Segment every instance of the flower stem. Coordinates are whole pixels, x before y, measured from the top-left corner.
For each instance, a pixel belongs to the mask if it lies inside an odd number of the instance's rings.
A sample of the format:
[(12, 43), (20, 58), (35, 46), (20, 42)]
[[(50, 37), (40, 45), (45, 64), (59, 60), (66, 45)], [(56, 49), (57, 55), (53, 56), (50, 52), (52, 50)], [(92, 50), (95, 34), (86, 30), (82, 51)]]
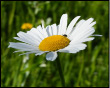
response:
[(65, 82), (64, 77), (61, 66), (59, 58), (57, 58), (56, 61), (59, 73), (61, 80), (63, 88), (64, 86), (65, 88)]

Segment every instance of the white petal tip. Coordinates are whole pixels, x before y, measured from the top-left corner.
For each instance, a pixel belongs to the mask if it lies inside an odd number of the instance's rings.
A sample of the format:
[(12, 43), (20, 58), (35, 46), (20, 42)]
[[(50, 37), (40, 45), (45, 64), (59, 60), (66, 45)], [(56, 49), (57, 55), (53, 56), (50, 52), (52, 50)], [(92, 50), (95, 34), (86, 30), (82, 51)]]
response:
[(9, 44), (8, 48), (12, 47), (11, 46), (11, 42), (9, 42)]
[(65, 14), (62, 15), (65, 16), (63, 15), (67, 16), (67, 13), (65, 13)]
[(19, 56), (23, 55), (25, 54), (19, 54)]
[(64, 14), (60, 17), (63, 18), (67, 18), (69, 16), (66, 14)]
[(41, 53), (36, 53), (35, 56), (40, 55), (41, 55), (45, 52), (39, 52)]
[(46, 60), (50, 61), (54, 61), (57, 57), (57, 53), (55, 52), (49, 52), (46, 56)]
[(87, 20), (89, 20), (93, 21), (94, 19), (95, 18), (90, 18)]
[(80, 18), (82, 16), (77, 16), (77, 18)]
[(91, 35), (93, 36), (97, 36), (102, 37), (104, 35), (93, 34), (95, 35)]

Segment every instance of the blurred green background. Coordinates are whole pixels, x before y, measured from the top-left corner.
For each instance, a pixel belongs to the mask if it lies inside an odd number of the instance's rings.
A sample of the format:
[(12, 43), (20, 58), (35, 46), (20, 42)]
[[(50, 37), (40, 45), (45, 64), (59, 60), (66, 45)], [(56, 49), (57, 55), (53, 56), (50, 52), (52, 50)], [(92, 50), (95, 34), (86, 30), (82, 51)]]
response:
[[(55, 23), (59, 24), (60, 18), (62, 14), (67, 13), (68, 15), (68, 24), (75, 17), (79, 15), (82, 17), (79, 19), (86, 19), (86, 20), (91, 17), (93, 17), (96, 22), (95, 29), (95, 34), (100, 34), (104, 36), (100, 37), (95, 37), (95, 40), (85, 43), (87, 44), (87, 48), (86, 49), (75, 54), (61, 53), (59, 54), (59, 58), (60, 58), (67, 87), (108, 87), (109, 82), (108, 73), (108, 45), (109, 36), (108, 19), (108, 1), (1, 1), (1, 86), (4, 87), (58, 87), (62, 86), (58, 71), (56, 65), (55, 60), (54, 62), (46, 61), (45, 54), (44, 54), (40, 56), (36, 56), (33, 54), (29, 55), (29, 60), (26, 60), (26, 55), (20, 56), (18, 55), (21, 53), (13, 53), (16, 49), (8, 48), (9, 42), (16, 42), (16, 40), (12, 37), (16, 37), (18, 32), (20, 31), (24, 31), (25, 30), (21, 30), (21, 25), (26, 22), (31, 23), (36, 27), (39, 25), (41, 25), (41, 21), (44, 21), (45, 25), (45, 27), (48, 25)], [(42, 64), (46, 65), (43, 67), (40, 65)], [(25, 59), (26, 61), (27, 62), (23, 62)]]

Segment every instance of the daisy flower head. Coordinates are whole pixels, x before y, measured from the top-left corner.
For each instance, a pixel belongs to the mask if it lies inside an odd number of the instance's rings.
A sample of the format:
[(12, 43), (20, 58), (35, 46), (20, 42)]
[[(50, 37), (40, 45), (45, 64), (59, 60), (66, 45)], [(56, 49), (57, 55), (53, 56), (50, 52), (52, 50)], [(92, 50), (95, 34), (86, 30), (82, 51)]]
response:
[(22, 23), (21, 29), (24, 30), (30, 29), (34, 26), (30, 23), (24, 23), (23, 25)]
[(50, 25), (45, 28), (43, 24), (41, 25), (43, 26), (38, 26), (37, 28), (33, 28), (29, 31), (25, 32), (21, 32), (17, 33), (18, 37), (15, 37), (13, 38), (22, 42), (13, 43), (15, 42), (10, 42), (10, 43), (9, 47), (14, 48), (19, 50), (14, 52), (19, 52), (23, 51), (27, 52), (20, 55), (27, 54), (35, 53), (35, 55), (40, 55), (46, 53), (46, 59), (50, 61), (54, 61), (57, 57), (57, 52), (74, 53), (76, 53), (80, 51), (80, 50), (84, 50), (87, 46), (84, 42), (90, 41), (94, 39), (94, 37), (89, 37), (94, 35), (92, 35), (95, 31), (95, 30), (93, 26), (97, 23), (95, 22), (93, 22), (93, 18), (89, 18), (88, 20), (80, 20), (76, 25), (76, 23), (80, 17), (80, 16), (75, 17), (70, 23), (67, 27), (67, 14), (63, 14), (61, 17), (59, 25), (54, 24)]

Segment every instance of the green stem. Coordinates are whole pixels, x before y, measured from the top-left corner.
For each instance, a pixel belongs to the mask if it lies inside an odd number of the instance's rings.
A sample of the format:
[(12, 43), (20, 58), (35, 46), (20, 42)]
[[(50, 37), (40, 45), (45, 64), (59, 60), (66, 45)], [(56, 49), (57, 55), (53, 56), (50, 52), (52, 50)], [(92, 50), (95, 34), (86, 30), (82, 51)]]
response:
[(64, 77), (61, 66), (59, 58), (57, 58), (56, 61), (59, 73), (61, 80), (63, 88), (64, 86), (65, 88), (65, 82)]

